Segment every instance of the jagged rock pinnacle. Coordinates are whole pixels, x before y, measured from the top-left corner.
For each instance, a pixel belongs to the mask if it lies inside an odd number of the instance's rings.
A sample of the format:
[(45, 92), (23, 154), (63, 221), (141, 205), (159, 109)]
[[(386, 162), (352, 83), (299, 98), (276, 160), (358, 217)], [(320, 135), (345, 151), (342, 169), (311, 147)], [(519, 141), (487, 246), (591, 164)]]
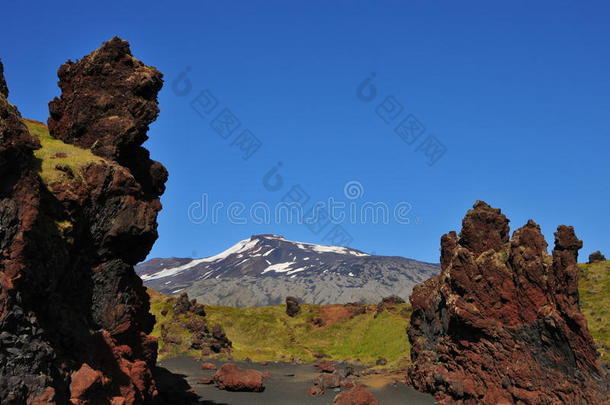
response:
[(509, 237), (508, 220), (500, 211), (478, 201), (464, 219), (459, 242), (454, 231), (441, 238), (441, 274), (417, 286), (410, 298), (413, 309), (408, 335), (412, 346), (411, 353), (412, 366), (408, 369), (408, 380), (417, 389), (435, 394), (441, 404), (512, 404), (567, 403), (605, 404), (608, 399), (607, 375), (601, 365), (585, 319), (579, 308), (577, 254), (583, 243), (576, 237), (573, 227), (559, 226), (555, 236), (555, 245), (552, 257), (547, 254), (547, 244), (537, 224), (531, 220)]

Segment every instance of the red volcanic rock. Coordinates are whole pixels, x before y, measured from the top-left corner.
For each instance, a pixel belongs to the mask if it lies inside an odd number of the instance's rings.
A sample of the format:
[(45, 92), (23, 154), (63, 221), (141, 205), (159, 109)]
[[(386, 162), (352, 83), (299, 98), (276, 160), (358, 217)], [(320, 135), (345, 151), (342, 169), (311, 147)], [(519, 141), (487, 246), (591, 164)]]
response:
[(44, 184), (32, 150), (41, 147), (23, 123), (19, 114), (0, 91), (0, 348), (0, 404), (74, 404), (89, 405), (102, 403), (127, 405), (149, 403), (158, 395), (152, 372), (156, 362), (157, 340), (147, 335), (153, 330), (154, 318), (149, 312), (149, 297), (132, 267), (145, 258), (157, 236), (157, 214), (161, 207), (159, 200), (167, 174), (159, 163), (151, 161), (141, 145), (148, 125), (157, 115), (156, 95), (161, 85), (161, 74), (132, 58), (127, 42), (115, 38), (78, 62), (69, 62), (59, 70), (62, 96), (51, 103), (51, 135), (82, 148), (88, 148), (103, 158), (85, 162), (81, 168), (64, 167), (65, 176), (45, 178)]
[(216, 370), (217, 368), (214, 364), (209, 362), (206, 362), (201, 365), (202, 369), (207, 370)]
[(335, 396), (333, 404), (336, 405), (378, 405), (376, 398), (361, 385), (356, 385), (356, 386)]
[(322, 360), (315, 363), (314, 362), (314, 367), (318, 369), (320, 371), (324, 373), (333, 373), (336, 369), (335, 363), (332, 361), (326, 360)]
[(324, 390), (320, 387), (316, 385), (313, 385), (308, 388), (307, 395), (312, 396), (317, 396), (324, 395)]
[(411, 297), (413, 312), (408, 333), (412, 347), (411, 352), (412, 365), (408, 371), (408, 381), (417, 389), (434, 394), (441, 404), (459, 403), (468, 404), (605, 404), (608, 400), (607, 376), (600, 364), (586, 321), (579, 308), (577, 255), (582, 243), (575, 235), (572, 227), (560, 226), (555, 234), (555, 247), (551, 258), (547, 253), (547, 245), (538, 225), (531, 220), (508, 239), (508, 220), (501, 212), (478, 201), (464, 218), (462, 232), (459, 237), (454, 231), (441, 238), (441, 274), (416, 287)]
[(264, 382), (265, 374), (253, 369), (242, 369), (232, 364), (225, 364), (214, 374), (213, 379), (217, 387), (229, 391), (237, 391), (260, 392), (264, 391), (265, 388), (263, 382)]
[(349, 380), (344, 380), (340, 382), (340, 387), (343, 388), (352, 388), (356, 385), (353, 381)]
[(71, 376), (70, 390), (71, 394), (71, 402), (75, 404), (84, 403), (89, 396), (96, 390), (100, 390), (104, 389), (105, 381), (104, 375), (99, 371), (93, 370), (88, 364), (84, 363), (79, 370), (75, 371)]

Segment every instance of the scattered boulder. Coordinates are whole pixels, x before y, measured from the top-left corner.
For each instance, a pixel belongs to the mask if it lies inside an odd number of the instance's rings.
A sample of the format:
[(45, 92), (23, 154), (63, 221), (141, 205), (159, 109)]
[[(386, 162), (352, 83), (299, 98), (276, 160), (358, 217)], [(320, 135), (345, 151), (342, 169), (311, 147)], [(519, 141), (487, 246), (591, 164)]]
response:
[(200, 316), (206, 316), (204, 305), (197, 303), (196, 299), (189, 300), (188, 293), (182, 293), (176, 300), (173, 307), (175, 315), (186, 314), (191, 313)]
[(310, 322), (315, 326), (318, 327), (324, 327), (326, 324), (324, 320), (320, 317), (313, 317)]
[(210, 385), (214, 383), (214, 382), (213, 378), (201, 378), (196, 382), (199, 384), (206, 385)]
[(335, 396), (333, 404), (336, 405), (377, 405), (379, 404), (375, 397), (369, 392), (361, 385), (356, 385), (356, 386)]
[(384, 366), (388, 364), (387, 359), (383, 358), (384, 357), (379, 357), (376, 361), (376, 365), (380, 366)]
[(216, 386), (220, 389), (231, 391), (261, 392), (265, 390), (264, 383), (265, 374), (253, 369), (243, 369), (233, 364), (225, 364), (214, 374), (213, 379)]
[(356, 384), (351, 380), (346, 380), (348, 379), (341, 381), (340, 386), (340, 388), (344, 388), (346, 389), (353, 388)]
[(335, 372), (341, 376), (342, 378), (346, 378), (355, 374), (354, 368), (350, 366), (347, 366), (343, 367), (337, 368)]
[(523, 403), (605, 404), (608, 400), (607, 376), (601, 365), (585, 318), (579, 309), (577, 256), (582, 243), (576, 236), (572, 227), (560, 225), (555, 234), (555, 245), (551, 258), (547, 253), (547, 244), (537, 224), (531, 220), (509, 238), (508, 219), (499, 211), (480, 201), (465, 215), (461, 235), (451, 232), (441, 237), (441, 274), (417, 286), (410, 297), (413, 310), (408, 335), (411, 346), (411, 365), (408, 370), (408, 382), (419, 390), (434, 394), (441, 404), (462, 403), (466, 405), (476, 404)]
[(308, 388), (307, 393), (310, 396), (317, 396), (324, 395), (324, 390), (320, 387), (316, 385), (313, 385)]
[(589, 255), (589, 259), (588, 263), (593, 263), (605, 261), (607, 260), (605, 256), (599, 251), (596, 251)]
[(216, 370), (217, 368), (215, 364), (210, 362), (205, 362), (200, 366), (205, 370)]
[(300, 314), (301, 310), (300, 306), (296, 297), (287, 297), (286, 300), (286, 314), (291, 317), (294, 317)]
[(383, 304), (387, 306), (404, 304), (405, 300), (402, 298), (396, 295), (390, 295), (392, 296), (385, 297), (382, 299), (381, 304)]
[(331, 389), (340, 387), (342, 380), (341, 376), (337, 374), (323, 373), (319, 375), (314, 379), (314, 385), (318, 386), (323, 390)]
[(332, 361), (326, 360), (322, 360), (315, 363), (314, 362), (314, 367), (324, 373), (333, 373), (336, 369), (335, 363)]

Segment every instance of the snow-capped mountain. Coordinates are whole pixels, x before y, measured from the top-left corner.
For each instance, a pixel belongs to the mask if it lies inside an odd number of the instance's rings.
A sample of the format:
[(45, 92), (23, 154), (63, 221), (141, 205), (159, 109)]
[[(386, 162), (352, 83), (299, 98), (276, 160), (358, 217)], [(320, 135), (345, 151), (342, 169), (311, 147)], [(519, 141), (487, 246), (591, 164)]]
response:
[(148, 288), (167, 294), (177, 294), (185, 290), (193, 297), (204, 303), (219, 305), (250, 306), (278, 304), (288, 295), (295, 295), (307, 302), (324, 304), (354, 302), (378, 302), (382, 297), (394, 294), (407, 298), (413, 286), (438, 273), (438, 265), (420, 262), (400, 257), (374, 256), (348, 247), (318, 245), (288, 240), (280, 236), (267, 234), (253, 236), (216, 255), (200, 259), (181, 258), (153, 259), (136, 266), (136, 271)]

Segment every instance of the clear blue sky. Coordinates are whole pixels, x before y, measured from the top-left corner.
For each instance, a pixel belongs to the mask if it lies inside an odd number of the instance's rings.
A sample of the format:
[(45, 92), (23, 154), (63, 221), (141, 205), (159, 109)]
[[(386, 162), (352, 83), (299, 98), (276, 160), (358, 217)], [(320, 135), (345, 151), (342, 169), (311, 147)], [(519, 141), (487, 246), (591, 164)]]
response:
[[(300, 184), (313, 201), (334, 197), (345, 202), (344, 184), (356, 180), (364, 187), (364, 195), (355, 202), (382, 201), (392, 205), (404, 200), (411, 204), (411, 224), (344, 224), (355, 248), (379, 254), (400, 255), (437, 263), (440, 234), (459, 227), (465, 211), (479, 198), (501, 209), (510, 217), (513, 230), (531, 218), (540, 223), (550, 243), (557, 224), (572, 224), (585, 244), (581, 258), (597, 248), (610, 254), (610, 216), (608, 212), (610, 168), (610, 41), (609, 6), (604, 2), (547, 1), (535, 2), (447, 2), (361, 1), (173, 2), (127, 1), (91, 2), (9, 2), (3, 6), (3, 39), (0, 49), (13, 102), (26, 117), (47, 121), (47, 103), (58, 93), (56, 70), (64, 61), (81, 57), (116, 35), (130, 41), (135, 56), (165, 73), (166, 85), (160, 95), (161, 116), (152, 127), (147, 147), (170, 171), (159, 228), (160, 237), (149, 256), (207, 256), (255, 233), (277, 233), (296, 240), (323, 243), (325, 231), (315, 235), (303, 224), (232, 224), (223, 218), (217, 223), (194, 224), (187, 218), (188, 207), (206, 192), (211, 202), (277, 203), (293, 184)], [(237, 148), (210, 128), (212, 118), (202, 119), (188, 104), (204, 88), (218, 99), (218, 109), (229, 108), (247, 128), (262, 142), (262, 147), (246, 162)], [(376, 113), (376, 106), (390, 95), (405, 107), (397, 121), (413, 113), (427, 131), (413, 146), (406, 143)], [(432, 167), (417, 144), (433, 134), (448, 150)], [(262, 185), (263, 175), (279, 161), (285, 189), (271, 192)], [(356, 86), (374, 71), (377, 97), (368, 103), (356, 97)], [(188, 67), (193, 90), (183, 97), (172, 91), (172, 82)]]

